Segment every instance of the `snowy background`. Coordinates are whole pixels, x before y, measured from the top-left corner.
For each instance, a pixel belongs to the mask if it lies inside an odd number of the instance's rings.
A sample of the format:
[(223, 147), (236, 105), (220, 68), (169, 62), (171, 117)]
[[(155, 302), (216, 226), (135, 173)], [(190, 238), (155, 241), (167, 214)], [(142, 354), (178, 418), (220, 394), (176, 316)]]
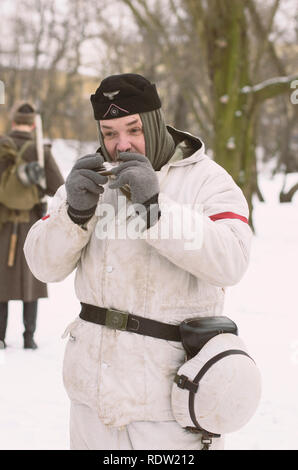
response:
[[(228, 289), (224, 314), (233, 319), (238, 325), (240, 334), (261, 370), (263, 385), (262, 399), (256, 414), (243, 429), (226, 437), (226, 449), (298, 449), (298, 310), (297, 306), (298, 226), (298, 198), (297, 193), (291, 204), (278, 204), (278, 196), (284, 178), (280, 175), (271, 180), (269, 168), (263, 168), (260, 184), (266, 203), (255, 202), (254, 217), (256, 232), (253, 242), (249, 269), (238, 285)], [(17, 301), (9, 303), (9, 322), (6, 337), (8, 348), (0, 353), (0, 450), (7, 449), (69, 449), (68, 431), (69, 401), (62, 384), (62, 363), (66, 339), (60, 339), (66, 327), (79, 313), (79, 303), (75, 296), (73, 287), (74, 273), (66, 279), (60, 283), (48, 285), (49, 299), (40, 299), (36, 339), (39, 346), (38, 351), (24, 350), (22, 340), (22, 303)], [(64, 176), (68, 173), (78, 152), (83, 155), (97, 147), (91, 144), (78, 150), (74, 141), (66, 145), (61, 141), (54, 141), (53, 152)], [(290, 174), (285, 190), (298, 180), (298, 174)]]

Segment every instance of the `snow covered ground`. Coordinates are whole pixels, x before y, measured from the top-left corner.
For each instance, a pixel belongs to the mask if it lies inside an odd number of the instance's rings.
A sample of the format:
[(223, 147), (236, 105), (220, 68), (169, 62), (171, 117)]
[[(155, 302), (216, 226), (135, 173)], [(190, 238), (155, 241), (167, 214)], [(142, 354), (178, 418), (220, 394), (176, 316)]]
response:
[[(292, 204), (278, 204), (278, 192), (282, 185), (282, 177), (278, 175), (272, 181), (266, 172), (259, 182), (267, 203), (255, 202), (254, 216), (256, 232), (253, 242), (250, 266), (244, 277), (238, 285), (228, 289), (224, 313), (238, 323), (240, 334), (260, 368), (263, 382), (263, 391), (261, 403), (254, 417), (242, 430), (226, 437), (226, 449), (298, 449), (298, 315), (297, 276), (298, 254), (298, 199), (297, 194)], [(10, 302), (9, 322), (7, 334), (8, 349), (0, 352), (0, 449), (68, 449), (68, 426), (69, 404), (62, 382), (62, 361), (66, 339), (62, 341), (61, 336), (66, 326), (79, 313), (79, 303), (74, 294), (73, 285), (73, 273), (61, 283), (48, 285), (50, 299), (40, 299), (39, 304), (38, 331), (36, 337), (39, 347), (38, 351), (22, 350), (22, 319), (21, 302)], [(52, 148), (64, 175), (68, 173), (76, 154), (74, 145), (66, 151), (65, 145), (59, 140)], [(287, 186), (298, 181), (298, 174), (290, 175)], [(95, 146), (91, 146), (80, 155), (88, 154)]]
[[(298, 449), (298, 431), (297, 427), (298, 413), (298, 306), (297, 283), (298, 243), (298, 199), (296, 194), (292, 204), (278, 204), (278, 195), (283, 179), (279, 176), (273, 180), (263, 176), (260, 180), (260, 185), (267, 203), (256, 203), (254, 213), (256, 232), (253, 242), (249, 269), (239, 284), (228, 290), (225, 308), (225, 314), (235, 320), (239, 328), (239, 333), (249, 348), (250, 353), (256, 361), (262, 374), (263, 388), (262, 399), (256, 414), (247, 425), (238, 432), (226, 437), (226, 449)], [(298, 181), (298, 173), (289, 177), (286, 189)]]

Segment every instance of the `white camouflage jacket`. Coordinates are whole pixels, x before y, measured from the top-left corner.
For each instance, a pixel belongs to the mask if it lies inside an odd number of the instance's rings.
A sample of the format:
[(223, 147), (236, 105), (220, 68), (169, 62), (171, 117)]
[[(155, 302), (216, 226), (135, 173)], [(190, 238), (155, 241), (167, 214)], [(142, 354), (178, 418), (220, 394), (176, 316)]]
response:
[[(223, 309), (224, 288), (239, 282), (247, 267), (252, 233), (247, 222), (249, 208), (241, 191), (227, 172), (207, 156), (203, 146), (188, 158), (167, 164), (157, 173), (160, 184), (159, 202), (162, 216), (156, 224), (137, 238), (132, 239), (133, 225), (129, 226), (132, 216), (127, 216), (122, 207), (131, 205), (117, 190), (106, 189), (99, 202), (96, 213), (84, 229), (72, 222), (67, 213), (65, 186), (61, 186), (53, 199), (48, 216), (36, 223), (29, 232), (24, 247), (26, 259), (34, 275), (43, 282), (60, 282), (76, 269), (75, 288), (78, 299), (87, 304), (115, 309), (172, 324), (177, 324), (189, 317), (221, 315)], [(85, 321), (78, 317), (66, 330), (71, 334), (65, 352), (63, 372), (64, 384), (71, 400), (85, 404), (96, 410), (102, 421), (107, 425), (119, 427), (133, 421), (164, 421), (173, 419), (170, 398), (174, 375), (184, 360), (184, 350), (180, 343), (112, 329)], [(115, 217), (110, 217), (109, 234), (107, 238), (106, 215), (102, 210), (107, 204), (114, 209), (119, 224), (115, 226)]]

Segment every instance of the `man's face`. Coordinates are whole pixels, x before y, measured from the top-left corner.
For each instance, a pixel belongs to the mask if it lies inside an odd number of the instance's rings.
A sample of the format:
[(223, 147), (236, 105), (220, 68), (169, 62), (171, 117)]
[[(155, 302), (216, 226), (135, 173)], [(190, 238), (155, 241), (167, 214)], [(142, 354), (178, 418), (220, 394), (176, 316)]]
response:
[(145, 156), (145, 141), (142, 122), (139, 114), (136, 114), (115, 119), (107, 120), (100, 120), (99, 122), (101, 131), (103, 135), (105, 147), (112, 160), (117, 160), (118, 154), (121, 152), (130, 152), (139, 153)]

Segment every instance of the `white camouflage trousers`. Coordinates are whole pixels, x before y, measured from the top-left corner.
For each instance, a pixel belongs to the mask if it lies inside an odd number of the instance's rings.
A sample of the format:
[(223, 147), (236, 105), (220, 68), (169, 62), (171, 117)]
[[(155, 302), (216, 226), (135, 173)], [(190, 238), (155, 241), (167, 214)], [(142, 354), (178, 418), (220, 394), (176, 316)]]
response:
[[(96, 412), (85, 405), (72, 402), (70, 410), (70, 449), (73, 450), (201, 450), (202, 446), (201, 441), (201, 435), (192, 433), (183, 429), (176, 421), (156, 422), (133, 422), (120, 428), (109, 427), (103, 424), (98, 417)], [(210, 450), (223, 450), (224, 444), (224, 438), (214, 438)]]

